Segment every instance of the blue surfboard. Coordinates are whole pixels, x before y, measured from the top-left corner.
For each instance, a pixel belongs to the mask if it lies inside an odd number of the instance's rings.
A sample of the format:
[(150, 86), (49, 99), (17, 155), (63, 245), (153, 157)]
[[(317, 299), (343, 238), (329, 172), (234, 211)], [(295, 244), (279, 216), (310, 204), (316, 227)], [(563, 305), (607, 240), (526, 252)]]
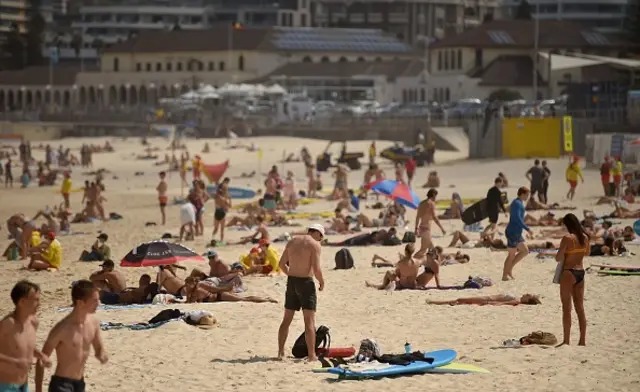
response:
[(330, 368), (326, 372), (338, 375), (343, 378), (354, 378), (358, 379), (367, 378), (378, 378), (403, 375), (424, 373), (430, 369), (446, 365), (454, 361), (457, 355), (456, 350), (446, 349), (425, 353), (425, 358), (429, 358), (431, 361), (418, 361), (405, 365), (398, 365), (371, 363), (359, 363)]
[[(256, 192), (250, 189), (234, 187), (228, 187), (229, 194), (232, 199), (250, 199), (256, 197)], [(217, 187), (218, 186), (213, 185), (209, 185), (206, 189), (210, 196), (214, 197)]]

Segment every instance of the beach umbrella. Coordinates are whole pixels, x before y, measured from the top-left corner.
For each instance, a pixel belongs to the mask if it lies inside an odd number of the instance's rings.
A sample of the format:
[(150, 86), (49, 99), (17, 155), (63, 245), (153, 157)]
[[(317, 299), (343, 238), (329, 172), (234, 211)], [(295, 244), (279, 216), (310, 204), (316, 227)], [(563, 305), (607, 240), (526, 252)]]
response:
[(172, 243), (165, 241), (160, 240), (156, 241), (152, 241), (141, 244), (132, 249), (121, 261), (120, 266), (125, 267), (142, 267), (166, 265), (175, 264), (182, 261), (191, 260), (204, 262), (206, 259), (187, 247), (177, 243)]
[(392, 180), (384, 180), (377, 183), (371, 187), (371, 190), (384, 195), (405, 206), (415, 209), (417, 209), (418, 205), (420, 202), (419, 198), (416, 193), (411, 190), (406, 184)]
[(385, 181), (384, 177), (383, 179), (376, 180), (367, 184), (365, 184), (361, 187), (365, 190), (370, 190), (371, 188), (377, 184), (378, 184), (383, 181)]

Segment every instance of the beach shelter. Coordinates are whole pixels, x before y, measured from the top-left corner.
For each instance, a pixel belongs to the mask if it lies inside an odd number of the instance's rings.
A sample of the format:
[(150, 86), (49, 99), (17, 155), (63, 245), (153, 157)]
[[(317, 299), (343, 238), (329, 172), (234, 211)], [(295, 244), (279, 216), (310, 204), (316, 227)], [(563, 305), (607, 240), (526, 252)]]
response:
[(371, 187), (373, 191), (384, 195), (405, 206), (415, 209), (419, 206), (420, 200), (416, 193), (411, 190), (406, 184), (392, 180), (384, 180), (377, 183)]
[(218, 183), (228, 168), (229, 164), (229, 160), (222, 163), (213, 165), (204, 165), (204, 169), (203, 172), (209, 181), (209, 183)]
[(180, 244), (167, 242), (168, 241), (159, 240), (140, 244), (131, 250), (121, 261), (120, 267), (144, 267), (166, 265), (175, 264), (179, 262), (188, 260), (205, 262), (206, 259), (192, 250)]

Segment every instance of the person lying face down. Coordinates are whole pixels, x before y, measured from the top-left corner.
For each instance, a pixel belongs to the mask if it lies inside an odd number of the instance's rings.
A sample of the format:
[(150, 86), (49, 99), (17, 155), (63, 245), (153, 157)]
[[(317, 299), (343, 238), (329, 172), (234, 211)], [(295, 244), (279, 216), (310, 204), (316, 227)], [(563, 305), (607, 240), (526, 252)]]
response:
[(518, 298), (509, 294), (500, 294), (498, 295), (470, 297), (465, 297), (452, 300), (440, 301), (435, 301), (427, 300), (425, 303), (435, 305), (482, 305), (506, 305), (515, 306), (523, 304), (526, 305), (536, 305), (541, 304), (539, 296), (531, 294), (525, 294)]

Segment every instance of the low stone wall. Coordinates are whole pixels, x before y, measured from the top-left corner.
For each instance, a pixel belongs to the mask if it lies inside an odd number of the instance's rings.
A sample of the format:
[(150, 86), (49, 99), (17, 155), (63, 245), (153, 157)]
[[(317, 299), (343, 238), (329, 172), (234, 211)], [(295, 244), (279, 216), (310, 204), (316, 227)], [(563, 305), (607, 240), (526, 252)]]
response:
[(55, 123), (33, 122), (12, 122), (4, 121), (0, 123), (0, 134), (21, 135), (25, 140), (32, 141), (42, 141), (60, 139), (67, 124)]

